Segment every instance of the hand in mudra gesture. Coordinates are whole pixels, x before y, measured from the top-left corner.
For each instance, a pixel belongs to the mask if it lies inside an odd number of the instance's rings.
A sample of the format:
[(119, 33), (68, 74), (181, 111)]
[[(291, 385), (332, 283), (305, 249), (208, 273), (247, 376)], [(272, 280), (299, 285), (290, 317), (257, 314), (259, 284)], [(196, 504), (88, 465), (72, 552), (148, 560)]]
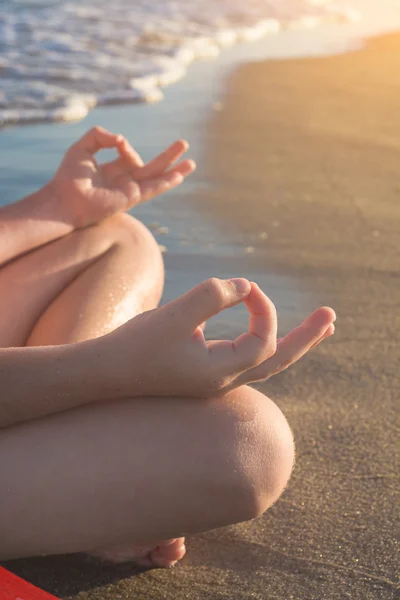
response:
[[(190, 160), (184, 160), (173, 166), (189, 147), (185, 140), (177, 141), (146, 165), (123, 136), (113, 134), (99, 127), (95, 127), (69, 148), (49, 185), (53, 200), (58, 203), (63, 220), (77, 229), (99, 222), (117, 212), (126, 211), (137, 205), (181, 184), (186, 177), (195, 170), (195, 163)], [(117, 159), (99, 165), (94, 155), (99, 151), (107, 148), (115, 148), (118, 153)]]
[[(210, 397), (226, 393), (241, 385), (267, 379), (290, 366), (334, 332), (335, 313), (331, 308), (321, 307), (311, 314), (304, 322), (281, 339), (277, 339), (277, 315), (274, 305), (255, 283), (251, 283), (244, 279), (222, 280), (210, 279), (197, 286), (177, 299), (159, 308), (143, 313), (101, 339), (101, 355), (105, 358), (104, 367), (107, 381), (112, 383), (112, 389), (118, 389), (121, 396), (143, 395), (154, 396)], [(216, 314), (241, 302), (245, 304), (250, 314), (249, 330), (234, 340), (205, 341), (201, 324)]]

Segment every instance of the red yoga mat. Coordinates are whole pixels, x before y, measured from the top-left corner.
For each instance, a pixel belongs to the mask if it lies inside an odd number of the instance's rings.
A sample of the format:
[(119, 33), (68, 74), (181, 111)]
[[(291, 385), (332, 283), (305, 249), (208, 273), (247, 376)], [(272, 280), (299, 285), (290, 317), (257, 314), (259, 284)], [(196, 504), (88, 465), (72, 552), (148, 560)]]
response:
[(0, 568), (0, 600), (58, 600), (56, 597), (44, 591), (29, 583), (1, 567)]

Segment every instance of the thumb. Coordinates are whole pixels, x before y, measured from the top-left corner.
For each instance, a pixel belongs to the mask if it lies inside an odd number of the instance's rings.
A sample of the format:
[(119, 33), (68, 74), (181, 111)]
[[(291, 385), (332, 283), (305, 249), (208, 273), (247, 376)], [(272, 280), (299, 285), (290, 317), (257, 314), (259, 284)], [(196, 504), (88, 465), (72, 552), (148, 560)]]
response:
[(238, 278), (223, 280), (212, 278), (205, 281), (178, 298), (167, 305), (171, 318), (177, 323), (177, 327), (180, 331), (184, 330), (191, 333), (202, 323), (223, 310), (236, 305), (243, 301), (249, 294), (251, 290), (251, 285), (246, 279)]

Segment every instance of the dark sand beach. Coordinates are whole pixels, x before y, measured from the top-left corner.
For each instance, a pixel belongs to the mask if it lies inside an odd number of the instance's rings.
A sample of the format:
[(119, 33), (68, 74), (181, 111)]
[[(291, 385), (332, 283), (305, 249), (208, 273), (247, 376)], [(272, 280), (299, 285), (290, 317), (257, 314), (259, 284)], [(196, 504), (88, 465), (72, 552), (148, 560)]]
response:
[(241, 258), (241, 275), (272, 273), (293, 278), (301, 290), (312, 291), (319, 304), (329, 304), (338, 312), (337, 335), (290, 370), (260, 387), (283, 409), (295, 433), (298, 461), (291, 481), (281, 500), (259, 520), (188, 539), (188, 554), (180, 566), (170, 571), (155, 570), (137, 574), (130, 566), (106, 567), (80, 556), (43, 558), (9, 562), (4, 566), (63, 599), (88, 600), (230, 599), (297, 600), (395, 600), (399, 558), (396, 546), (396, 496), (399, 449), (396, 439), (400, 390), (399, 368), (400, 349), (400, 36), (393, 35), (371, 41), (364, 50), (330, 58), (268, 62), (244, 66), (231, 76), (222, 109), (213, 115), (205, 135), (211, 149), (204, 167), (209, 190), (196, 193), (188, 201), (232, 238), (248, 234), (253, 250)]

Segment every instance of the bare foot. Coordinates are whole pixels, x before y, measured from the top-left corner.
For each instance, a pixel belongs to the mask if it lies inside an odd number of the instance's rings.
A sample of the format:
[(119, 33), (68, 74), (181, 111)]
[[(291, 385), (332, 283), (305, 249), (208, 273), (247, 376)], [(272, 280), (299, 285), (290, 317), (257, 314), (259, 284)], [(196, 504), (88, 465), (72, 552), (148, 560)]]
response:
[(186, 552), (185, 543), (185, 538), (177, 538), (159, 542), (157, 546), (151, 545), (147, 546), (131, 545), (127, 544), (122, 546), (118, 546), (112, 547), (106, 550), (101, 550), (90, 552), (90, 555), (108, 562), (118, 563), (131, 561), (143, 567), (156, 567), (167, 568), (175, 566), (176, 563), (183, 558)]

